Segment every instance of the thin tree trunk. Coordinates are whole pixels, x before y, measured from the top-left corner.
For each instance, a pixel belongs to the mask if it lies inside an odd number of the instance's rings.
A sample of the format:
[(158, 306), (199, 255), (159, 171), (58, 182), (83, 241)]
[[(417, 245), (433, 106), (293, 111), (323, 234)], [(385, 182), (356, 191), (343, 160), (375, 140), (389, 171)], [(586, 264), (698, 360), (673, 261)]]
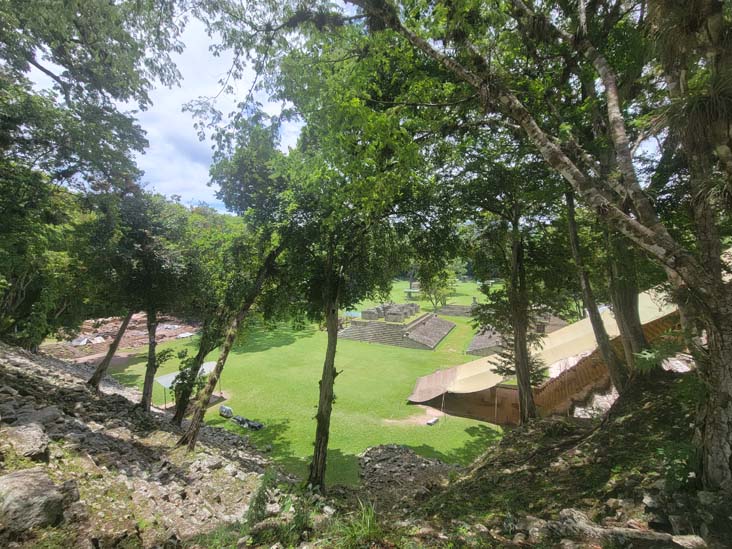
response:
[(319, 487), (321, 491), (325, 489), (325, 476), (330, 423), (334, 394), (334, 384), (337, 373), (335, 367), (335, 359), (338, 335), (338, 291), (335, 298), (326, 304), (325, 311), (328, 340), (322, 375), (320, 382), (319, 404), (316, 418), (317, 422), (314, 452), (309, 471), (308, 484), (314, 487)]
[(176, 425), (180, 426), (184, 417), (193, 392), (200, 369), (207, 354), (212, 350), (207, 343), (208, 338), (202, 336), (197, 354), (191, 367), (195, 372), (195, 376), (192, 378), (190, 383), (180, 388), (179, 392), (176, 396), (176, 406), (174, 415), (171, 421)]
[(632, 376), (635, 365), (635, 355), (647, 347), (647, 344), (640, 319), (638, 304), (638, 295), (639, 291), (633, 250), (625, 239), (617, 235), (609, 235), (610, 261), (610, 286), (613, 305), (613, 311), (621, 336), (627, 367)]
[(124, 318), (113, 341), (110, 346), (106, 355), (102, 361), (97, 366), (93, 375), (86, 383), (97, 392), (100, 384), (118, 348), (123, 336), (134, 313), (134, 311), (130, 311)]
[(260, 294), (265, 282), (269, 277), (274, 269), (276, 260), (284, 248), (281, 244), (279, 247), (269, 253), (259, 271), (252, 287), (245, 298), (239, 311), (229, 326), (223, 343), (221, 352), (214, 369), (209, 375), (205, 386), (199, 393), (192, 417), (188, 427), (177, 443), (178, 446), (186, 445), (189, 451), (194, 451), (207, 408), (227, 359), (235, 341), (240, 325), (247, 316), (256, 299)]
[(140, 407), (145, 411), (149, 411), (151, 407), (153, 387), (155, 374), (157, 370), (156, 351), (156, 332), (158, 323), (157, 320), (157, 311), (150, 309), (147, 313), (147, 325), (149, 346), (148, 347), (148, 357), (144, 381), (142, 397)]
[(511, 287), (509, 293), (514, 333), (514, 366), (517, 378), (520, 414), (520, 423), (524, 424), (537, 415), (531, 384), (531, 379), (529, 353), (527, 337), (528, 327), (528, 306), (526, 291), (523, 244), (520, 234), (519, 219), (517, 215), (514, 221), (512, 231)]
[(565, 194), (567, 205), (569, 239), (573, 257), (578, 273), (585, 308), (588, 313), (598, 347), (605, 363), (607, 365), (610, 378), (618, 393), (623, 393), (628, 379), (628, 373), (614, 352), (595, 300), (590, 281), (589, 274), (584, 265), (579, 240), (575, 214), (574, 194), (570, 191)]

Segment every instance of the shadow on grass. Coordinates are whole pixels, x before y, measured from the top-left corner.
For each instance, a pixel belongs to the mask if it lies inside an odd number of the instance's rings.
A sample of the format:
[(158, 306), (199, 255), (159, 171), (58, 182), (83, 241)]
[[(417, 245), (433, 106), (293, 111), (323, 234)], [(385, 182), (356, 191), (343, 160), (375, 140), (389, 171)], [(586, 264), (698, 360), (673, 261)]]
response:
[(250, 328), (243, 337), (241, 342), (237, 342), (232, 350), (232, 354), (242, 354), (266, 351), (273, 348), (288, 346), (303, 338), (310, 337), (317, 332), (316, 326), (309, 326), (300, 330), (294, 330), (288, 326), (278, 326), (274, 328), (268, 328), (258, 324)]
[[(279, 466), (298, 477), (304, 482), (308, 474), (311, 456), (299, 456), (294, 453), (290, 440), (290, 423), (288, 419), (266, 422), (264, 429), (257, 431), (252, 431), (239, 426), (233, 422), (224, 418), (219, 417), (206, 420), (208, 425), (227, 429), (241, 436), (247, 436), (252, 443)], [(330, 448), (328, 452), (326, 478), (328, 485), (339, 484), (355, 485), (358, 481), (358, 459), (356, 455), (344, 453), (340, 449)]]
[[(208, 425), (225, 428), (242, 436), (248, 436), (251, 442), (285, 470), (300, 477), (303, 481), (307, 478), (310, 456), (294, 455), (290, 441), (290, 421), (286, 419), (265, 423), (265, 428), (259, 431), (252, 431), (245, 429), (226, 419), (218, 417), (207, 420)], [(406, 445), (414, 451), (422, 456), (464, 466), (468, 465), (501, 439), (501, 432), (487, 425), (475, 425), (465, 429), (471, 438), (462, 446), (446, 452), (440, 451), (429, 445)], [(357, 455), (346, 453), (337, 448), (329, 448), (326, 476), (328, 485), (340, 484), (355, 485), (359, 483), (359, 463)]]
[(501, 438), (501, 432), (487, 425), (475, 425), (467, 428), (466, 432), (472, 437), (462, 446), (446, 452), (439, 451), (429, 445), (408, 446), (418, 454), (430, 458), (435, 458), (447, 463), (459, 464), (464, 466), (469, 464), (482, 454), (490, 447), (497, 443)]

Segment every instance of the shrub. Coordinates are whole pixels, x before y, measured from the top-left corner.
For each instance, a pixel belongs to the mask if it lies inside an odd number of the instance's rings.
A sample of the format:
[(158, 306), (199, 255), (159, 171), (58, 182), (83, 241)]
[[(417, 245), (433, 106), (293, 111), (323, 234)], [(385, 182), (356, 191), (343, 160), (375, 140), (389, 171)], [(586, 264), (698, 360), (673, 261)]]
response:
[(250, 527), (260, 522), (266, 518), (267, 493), (269, 489), (273, 487), (276, 481), (276, 472), (272, 469), (268, 469), (263, 476), (262, 481), (250, 504), (249, 508), (246, 515), (246, 522)]
[(356, 549), (366, 547), (379, 542), (384, 538), (385, 532), (383, 527), (377, 516), (374, 506), (370, 503), (365, 504), (359, 500), (360, 509), (344, 520), (336, 520), (331, 528), (331, 534), (335, 546), (345, 549)]

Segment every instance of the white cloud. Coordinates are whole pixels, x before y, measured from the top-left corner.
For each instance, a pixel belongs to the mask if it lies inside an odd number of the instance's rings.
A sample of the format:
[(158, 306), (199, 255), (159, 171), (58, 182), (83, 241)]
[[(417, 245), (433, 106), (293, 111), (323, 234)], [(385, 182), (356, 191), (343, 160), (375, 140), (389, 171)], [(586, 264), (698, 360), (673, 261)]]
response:
[[(175, 57), (175, 61), (182, 75), (181, 86), (172, 89), (161, 87), (151, 93), (152, 107), (139, 115), (139, 122), (147, 134), (149, 146), (145, 153), (137, 158), (138, 164), (145, 173), (142, 180), (146, 187), (166, 195), (180, 195), (184, 203), (196, 203), (202, 201), (219, 208), (224, 207), (215, 197), (215, 189), (208, 186), (208, 171), (211, 160), (211, 141), (200, 141), (196, 132), (192, 113), (182, 111), (185, 104), (200, 97), (215, 97), (222, 88), (220, 80), (225, 77), (231, 63), (231, 57), (226, 55), (214, 56), (208, 49), (211, 41), (200, 22), (192, 20), (182, 37), (186, 47), (183, 53)], [(217, 100), (217, 106), (226, 113), (234, 108), (236, 96), (221, 94)], [(247, 83), (234, 83), (235, 95), (238, 89)]]
[[(221, 81), (225, 79), (233, 58), (225, 53), (217, 57), (211, 54), (209, 47), (212, 41), (208, 36), (203, 25), (197, 21), (192, 21), (182, 37), (186, 47), (184, 52), (176, 57), (175, 61), (182, 75), (181, 86), (173, 89), (158, 88), (150, 95), (154, 106), (139, 115), (140, 123), (147, 133), (149, 147), (144, 155), (138, 156), (138, 164), (144, 171), (143, 182), (149, 188), (166, 195), (180, 195), (183, 202), (189, 204), (201, 201), (223, 210), (223, 204), (215, 198), (215, 188), (207, 186), (212, 144), (210, 140), (200, 141), (194, 128), (194, 120), (191, 113), (181, 111), (186, 103), (200, 97), (216, 97), (216, 107), (226, 115), (235, 109), (237, 102), (242, 100), (251, 86), (253, 73), (249, 71), (242, 80), (227, 82), (234, 89), (232, 94), (222, 93)], [(285, 150), (295, 146), (300, 130), (300, 124), (286, 124), (282, 130), (281, 148)], [(277, 114), (282, 106), (278, 104), (265, 104), (265, 110), (271, 114)]]
[[(243, 99), (250, 89), (253, 73), (246, 70), (243, 80), (227, 82), (233, 93), (222, 93), (222, 84), (231, 66), (232, 56), (225, 52), (216, 57), (208, 49), (213, 40), (207, 35), (204, 25), (196, 20), (191, 20), (181, 38), (186, 46), (181, 54), (174, 56), (174, 60), (182, 76), (180, 85), (174, 88), (158, 87), (149, 94), (153, 104), (149, 109), (137, 114), (138, 121), (147, 134), (149, 145), (144, 154), (136, 156), (137, 165), (144, 171), (142, 183), (146, 188), (168, 196), (179, 195), (185, 204), (205, 203), (222, 210), (224, 205), (214, 197), (216, 189), (208, 186), (208, 172), (212, 156), (212, 142), (208, 139), (200, 141), (194, 126), (195, 121), (192, 113), (182, 111), (186, 103), (202, 97), (216, 98), (216, 108), (226, 115), (234, 110), (237, 103)], [(296, 144), (301, 125), (289, 123), (283, 127), (281, 148), (285, 151)], [(32, 70), (31, 77), (38, 89), (49, 89), (53, 82), (40, 71)], [(275, 114), (281, 110), (281, 104), (270, 103), (263, 106), (268, 113)], [(129, 110), (134, 106), (121, 104), (120, 108)]]

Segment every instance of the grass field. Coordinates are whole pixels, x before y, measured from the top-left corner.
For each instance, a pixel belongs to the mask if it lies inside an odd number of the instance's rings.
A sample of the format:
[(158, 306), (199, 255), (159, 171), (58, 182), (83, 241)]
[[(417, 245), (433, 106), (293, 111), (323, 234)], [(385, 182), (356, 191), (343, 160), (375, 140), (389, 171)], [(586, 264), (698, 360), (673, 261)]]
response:
[[(423, 455), (458, 463), (467, 463), (501, 435), (499, 430), (487, 424), (454, 417), (443, 418), (434, 426), (398, 421), (412, 416), (425, 414), (422, 409), (406, 405), (406, 401), (416, 378), (441, 368), (466, 362), (474, 358), (463, 353), (474, 333), (467, 318), (449, 318), (458, 325), (434, 351), (413, 350), (339, 339), (336, 366), (339, 373), (335, 388), (336, 399), (332, 419), (327, 480), (331, 483), (355, 483), (357, 479), (357, 455), (369, 446), (388, 443), (404, 444)], [(228, 398), (225, 403), (233, 408), (235, 413), (264, 423), (266, 428), (258, 432), (246, 432), (259, 448), (272, 447), (271, 456), (290, 471), (304, 476), (312, 452), (319, 381), (327, 335), (313, 326), (296, 332), (286, 325), (272, 330), (253, 328), (232, 352), (222, 375), (222, 388)], [(111, 373), (124, 384), (141, 386), (144, 374), (145, 358), (143, 348), (140, 356), (122, 369), (116, 369)], [(243, 433), (242, 429), (219, 417), (216, 406), (209, 410), (206, 421)], [(196, 340), (189, 340), (160, 345), (195, 350)], [(158, 375), (176, 371), (179, 365), (173, 360), (161, 367)], [(164, 399), (163, 388), (156, 383), (154, 401), (161, 404)], [(456, 299), (470, 303), (471, 296), (457, 295)]]
[[(449, 299), (448, 303), (458, 305), (471, 305), (475, 296), (478, 301), (481, 301), (482, 295), (478, 289), (477, 283), (473, 281), (467, 282), (457, 282), (454, 293)], [(396, 303), (408, 302), (405, 292), (409, 287), (408, 281), (398, 280), (393, 283), (390, 300)], [(408, 300), (419, 304), (424, 311), (432, 311), (432, 306), (428, 299), (418, 298), (420, 299)], [(359, 305), (358, 310), (375, 306), (380, 304), (380, 301), (370, 300), (366, 300)]]

